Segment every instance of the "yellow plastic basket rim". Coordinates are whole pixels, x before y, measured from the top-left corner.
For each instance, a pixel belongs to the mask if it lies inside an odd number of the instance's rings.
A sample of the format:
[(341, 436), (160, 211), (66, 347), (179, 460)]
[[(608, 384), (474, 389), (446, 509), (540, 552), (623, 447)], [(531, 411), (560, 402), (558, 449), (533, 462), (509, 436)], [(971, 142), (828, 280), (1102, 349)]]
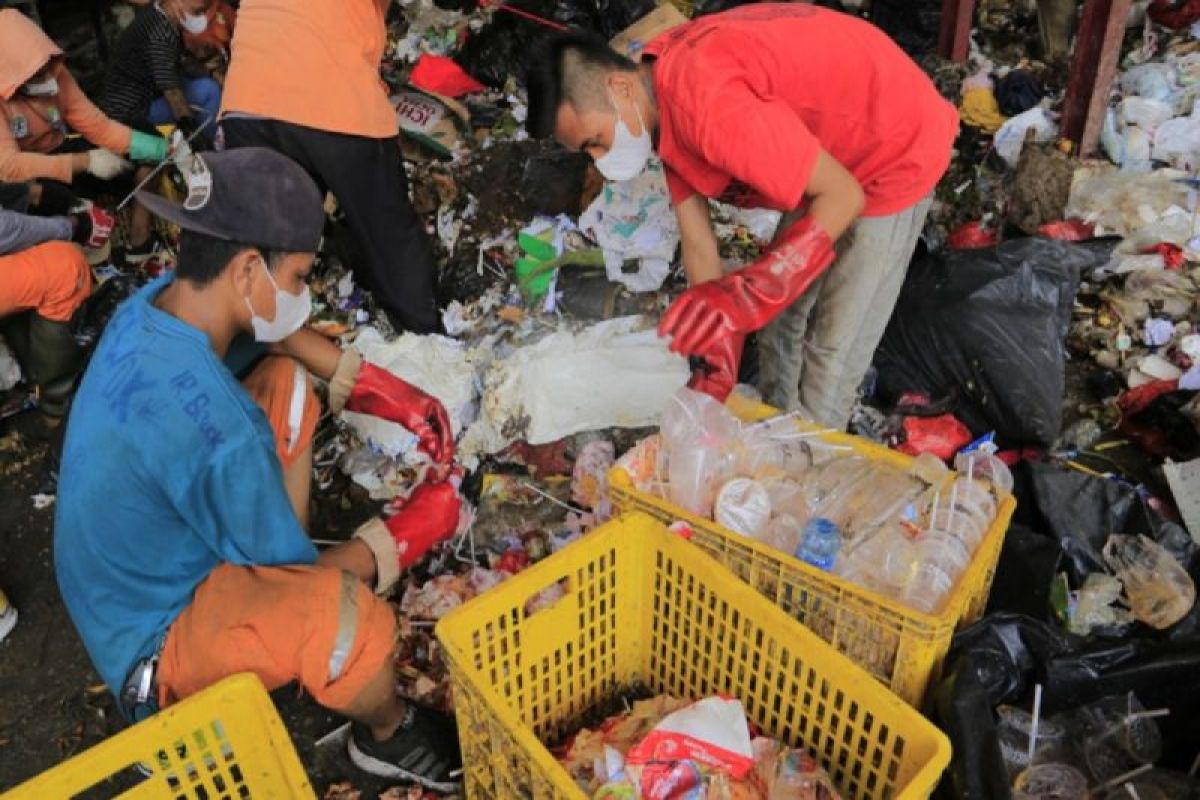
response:
[[(825, 641), (761, 595), (701, 548), (664, 529), (650, 534), (660, 540), (655, 544), (674, 558), (692, 562), (696, 568), (716, 573), (726, 585), (723, 590), (744, 609), (752, 609), (755, 618), (764, 620), (763, 626), (790, 629), (797, 638), (811, 648), (825, 650), (828, 655), (843, 662), (845, 683), (861, 686), (876, 701), (892, 704), (900, 715), (910, 717), (912, 724), (926, 729), (926, 733), (936, 741), (935, 753), (909, 780), (909, 786), (934, 785), (950, 762), (951, 747), (948, 737), (916, 709), (897, 696), (868, 671), (837, 651)], [(481, 680), (470, 662), (470, 657), (458, 644), (457, 637), (444, 635), (463, 618), (469, 618), (490, 601), (486, 591), (450, 612), (438, 622), (434, 632), (448, 656), (474, 688), (486, 701), (490, 712), (495, 714), (526, 753), (547, 772), (557, 775), (564, 785), (576, 786), (572, 778), (528, 726), (524, 724), (492, 684)], [(552, 555), (520, 572), (519, 577), (525, 582), (538, 585), (546, 584), (558, 571)], [(591, 532), (563, 549), (587, 545), (598, 546), (596, 537), (621, 543), (621, 529), (613, 526)], [(640, 517), (660, 525), (659, 521), (644, 512), (634, 511), (614, 518), (613, 522)], [(915, 796), (906, 788), (895, 796), (895, 800), (914, 800)], [(578, 797), (586, 800), (586, 795), (575, 787)]]

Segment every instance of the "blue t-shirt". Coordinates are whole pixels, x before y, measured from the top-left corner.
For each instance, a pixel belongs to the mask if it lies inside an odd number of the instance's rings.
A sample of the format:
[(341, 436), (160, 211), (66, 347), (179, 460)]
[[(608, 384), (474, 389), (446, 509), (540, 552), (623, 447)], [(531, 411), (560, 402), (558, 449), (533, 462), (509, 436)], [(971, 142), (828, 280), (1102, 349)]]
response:
[(81, 383), (69, 418), (60, 474), (54, 540), (56, 573), (65, 604), (101, 677), (116, 695), (138, 659), (151, 656), (173, 621), (191, 600), (195, 589), (218, 564), (261, 565), (312, 564), (317, 551), (298, 522), (286, 493), (272, 429), (263, 413), (214, 352), (206, 335), (151, 304), (172, 277), (166, 276), (147, 285), (119, 308), (107, 327)]

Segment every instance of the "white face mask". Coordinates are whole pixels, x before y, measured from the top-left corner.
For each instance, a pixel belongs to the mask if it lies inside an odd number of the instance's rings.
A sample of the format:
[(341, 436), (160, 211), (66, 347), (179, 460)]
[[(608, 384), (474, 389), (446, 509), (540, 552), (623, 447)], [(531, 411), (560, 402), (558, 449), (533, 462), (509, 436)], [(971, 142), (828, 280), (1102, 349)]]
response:
[(604, 177), (611, 181), (623, 181), (632, 179), (644, 170), (652, 150), (651, 137), (635, 101), (634, 109), (643, 133), (635, 137), (629, 128), (623, 121), (610, 92), (610, 99), (616, 111), (616, 120), (613, 141), (607, 153), (594, 161), (596, 167)]
[(207, 15), (203, 14), (194, 15), (185, 13), (182, 17), (181, 22), (182, 27), (188, 32), (194, 35), (198, 35), (204, 33), (208, 26), (208, 19)]
[(21, 91), (28, 96), (40, 97), (45, 96), (52, 96), (57, 94), (59, 89), (57, 80), (54, 76), (50, 76), (39, 82), (27, 82), (21, 87)]
[(306, 285), (298, 295), (286, 292), (278, 287), (265, 261), (259, 259), (275, 291), (275, 318), (269, 321), (257, 315), (248, 296), (244, 300), (251, 314), (251, 321), (255, 340), (262, 343), (271, 343), (281, 341), (304, 325), (311, 313), (311, 294)]

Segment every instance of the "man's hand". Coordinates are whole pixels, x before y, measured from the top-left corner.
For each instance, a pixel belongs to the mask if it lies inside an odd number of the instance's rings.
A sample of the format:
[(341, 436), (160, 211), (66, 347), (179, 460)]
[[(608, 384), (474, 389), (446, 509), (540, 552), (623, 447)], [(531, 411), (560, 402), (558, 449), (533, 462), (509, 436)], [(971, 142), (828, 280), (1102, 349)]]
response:
[(87, 151), (87, 165), (86, 172), (102, 180), (110, 180), (131, 169), (133, 165), (119, 156), (105, 149), (95, 149)]
[(74, 226), (73, 241), (87, 248), (93, 249), (102, 247), (110, 238), (115, 221), (113, 216), (97, 206), (93, 205), (88, 210), (70, 215)]
[(745, 338), (744, 334), (731, 334), (717, 340), (712, 349), (696, 355), (702, 362), (702, 367), (693, 370), (692, 377), (687, 384), (689, 388), (709, 395), (721, 402), (725, 401), (736, 385)]
[(420, 441), (419, 447), (439, 464), (449, 464), (454, 454), (454, 437), (447, 413), (440, 401), (385, 370), (365, 361), (359, 369), (345, 406), (348, 410), (373, 416), (399, 423), (417, 436)]
[(799, 297), (832, 262), (834, 257), (832, 240), (821, 225), (810, 215), (802, 218), (788, 229), (756, 262), (728, 276), (702, 283), (684, 292), (670, 307), (661, 321), (658, 330), (661, 336), (672, 338), (670, 349), (685, 355), (704, 355), (718, 350), (721, 341), (735, 334), (743, 335), (762, 328)]

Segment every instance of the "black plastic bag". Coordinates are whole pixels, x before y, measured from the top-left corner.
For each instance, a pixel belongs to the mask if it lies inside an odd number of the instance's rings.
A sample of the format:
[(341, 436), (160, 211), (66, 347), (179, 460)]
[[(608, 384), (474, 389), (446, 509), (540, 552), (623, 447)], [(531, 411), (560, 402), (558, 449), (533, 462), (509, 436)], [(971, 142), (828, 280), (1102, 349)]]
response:
[(1064, 383), (1065, 339), (1081, 270), (1107, 261), (1110, 245), (1081, 245), (1041, 238), (1021, 238), (988, 248), (941, 252), (914, 261), (874, 360), (879, 373), (878, 390), (887, 402), (907, 391), (922, 392), (934, 399), (957, 395), (954, 414), (978, 435), (994, 429), (1001, 446), (1049, 446), (1059, 434)]
[[(523, 65), (536, 42), (552, 35), (554, 31), (537, 22), (510, 13), (497, 11), (490, 22), (478, 32), (469, 35), (453, 60), (475, 79), (493, 88), (502, 88), (510, 75), (523, 85), (525, 78)], [(523, 0), (508, 5), (547, 18), (553, 13), (555, 6), (551, 3), (538, 0)]]
[(1163, 754), (1158, 766), (1186, 770), (1196, 755), (1195, 722), (1200, 712), (1200, 640), (1157, 641), (1135, 638), (1086, 642), (1059, 631), (1052, 625), (1015, 614), (992, 614), (957, 634), (945, 662), (944, 677), (931, 693), (930, 716), (951, 739), (954, 754), (951, 767), (939, 788), (939, 796), (976, 800), (1004, 799), (1011, 795), (997, 735), (994, 707), (1008, 703), (1030, 709), (1033, 684), (1043, 684), (1042, 715), (1047, 716), (1113, 695), (1134, 692), (1145, 708), (1170, 708), (1170, 715), (1156, 720), (1163, 737)]
[(1038, 104), (1044, 96), (1045, 92), (1039, 80), (1029, 71), (1021, 69), (1015, 69), (1010, 71), (996, 82), (994, 93), (1002, 114), (1006, 116), (1016, 116)]
[(935, 52), (937, 45), (942, 4), (941, 0), (873, 0), (871, 7), (871, 21), (886, 33), (904, 50), (910, 55), (915, 57)]
[(560, 0), (553, 13), (553, 19), (568, 26), (588, 30), (598, 34), (605, 39), (610, 39), (655, 9), (657, 5), (656, 0)]

